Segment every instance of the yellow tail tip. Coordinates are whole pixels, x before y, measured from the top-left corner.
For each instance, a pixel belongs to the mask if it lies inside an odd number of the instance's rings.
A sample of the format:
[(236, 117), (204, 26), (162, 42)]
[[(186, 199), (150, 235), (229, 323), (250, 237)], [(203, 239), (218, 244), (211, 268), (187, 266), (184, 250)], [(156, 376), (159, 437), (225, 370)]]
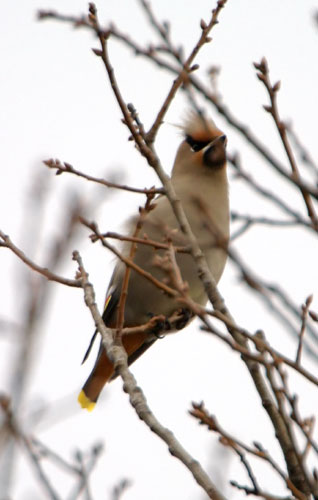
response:
[(87, 409), (90, 413), (93, 410), (96, 404), (96, 403), (90, 400), (86, 395), (82, 389), (78, 397), (78, 401), (81, 406), (83, 409)]

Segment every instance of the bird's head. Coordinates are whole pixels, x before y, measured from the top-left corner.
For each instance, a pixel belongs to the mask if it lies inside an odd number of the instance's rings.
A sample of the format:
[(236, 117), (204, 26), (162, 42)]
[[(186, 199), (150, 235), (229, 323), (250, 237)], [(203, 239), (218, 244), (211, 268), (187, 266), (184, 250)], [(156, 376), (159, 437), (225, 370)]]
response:
[(224, 168), (226, 165), (226, 148), (227, 138), (216, 126), (212, 120), (194, 112), (190, 112), (181, 128), (184, 138), (177, 152), (173, 170), (173, 174), (178, 174), (195, 173), (199, 168), (201, 172), (214, 172)]

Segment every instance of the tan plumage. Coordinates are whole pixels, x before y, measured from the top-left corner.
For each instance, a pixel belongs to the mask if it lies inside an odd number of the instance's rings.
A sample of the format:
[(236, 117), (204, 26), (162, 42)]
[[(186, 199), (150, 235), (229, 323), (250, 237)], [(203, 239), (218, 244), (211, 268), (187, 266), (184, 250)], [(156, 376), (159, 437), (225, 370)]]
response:
[[(174, 188), (181, 202), (188, 220), (203, 252), (216, 282), (220, 280), (226, 261), (226, 251), (215, 244), (212, 228), (206, 228), (206, 216), (217, 230), (218, 236), (227, 241), (229, 234), (229, 211), (225, 148), (227, 139), (211, 120), (206, 120), (200, 115), (190, 112), (182, 129), (184, 138), (177, 152), (171, 177)], [(168, 318), (174, 312), (180, 309), (180, 304), (173, 298), (165, 294), (154, 285), (132, 270), (129, 283), (125, 312), (124, 326), (136, 326), (146, 323), (152, 315), (164, 315)], [(141, 231), (151, 239), (164, 242), (168, 234), (175, 245), (184, 245), (188, 242), (180, 229), (169, 202), (165, 196), (160, 196), (156, 201), (156, 208), (149, 213)], [(82, 407), (92, 410), (104, 385), (114, 374), (113, 366), (107, 357), (102, 345), (93, 369), (78, 398)], [(191, 256), (183, 253), (177, 253), (177, 260), (183, 279), (188, 283), (190, 297), (201, 305), (206, 303), (207, 298), (202, 284), (197, 274), (196, 267)], [(118, 260), (107, 293), (107, 297), (111, 296), (103, 316), (106, 325), (114, 328), (116, 324), (117, 307), (126, 266)], [(154, 263), (155, 254), (163, 256), (164, 250), (155, 250), (151, 247), (139, 243), (134, 260), (137, 264), (160, 280), (167, 282), (167, 274)], [(153, 334), (139, 334), (123, 337), (123, 342), (130, 364), (157, 339)], [(125, 255), (129, 255), (130, 243), (125, 243), (122, 250)], [(134, 226), (134, 218), (128, 224), (131, 231)], [(202, 215), (202, 206), (206, 215)]]

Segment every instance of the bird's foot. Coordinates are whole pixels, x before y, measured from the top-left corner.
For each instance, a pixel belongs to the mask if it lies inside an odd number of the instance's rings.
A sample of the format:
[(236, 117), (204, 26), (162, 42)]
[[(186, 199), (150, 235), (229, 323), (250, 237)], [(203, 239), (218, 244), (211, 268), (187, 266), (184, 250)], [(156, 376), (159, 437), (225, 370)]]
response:
[(158, 339), (160, 339), (164, 338), (164, 335), (162, 335), (162, 332), (165, 332), (171, 329), (171, 325), (168, 319), (162, 315), (158, 316), (156, 316), (152, 313), (148, 313), (148, 314), (154, 321), (154, 323), (151, 329), (151, 334), (155, 335)]
[(185, 308), (181, 308), (181, 309), (177, 311), (178, 316), (175, 322), (175, 328), (178, 330), (180, 330), (184, 328), (193, 317), (193, 314), (189, 309)]

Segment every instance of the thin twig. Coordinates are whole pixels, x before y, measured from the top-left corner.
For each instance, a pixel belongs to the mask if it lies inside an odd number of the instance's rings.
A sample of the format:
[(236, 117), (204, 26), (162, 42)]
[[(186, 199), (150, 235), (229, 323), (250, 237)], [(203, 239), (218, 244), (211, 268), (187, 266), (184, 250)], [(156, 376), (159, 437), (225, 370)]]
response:
[(299, 397), (296, 395), (292, 395), (289, 389), (287, 375), (280, 365), (278, 363), (277, 368), (283, 387), (284, 394), (290, 405), (292, 411), (291, 415), (291, 419), (296, 423), (304, 435), (306, 439), (306, 446), (302, 456), (303, 461), (310, 448), (312, 448), (318, 456), (318, 445), (312, 438), (312, 434), (315, 422), (315, 418), (314, 417), (303, 419), (301, 418), (298, 406), (299, 401)]
[[(118, 313), (116, 327), (117, 331), (116, 335), (118, 339), (121, 335), (124, 324), (125, 305), (128, 293), (128, 287), (130, 278), (131, 270), (130, 266), (126, 265), (125, 271), (123, 279), (119, 301), (118, 306)], [(152, 204), (154, 194), (149, 194), (144, 208), (140, 207), (139, 212), (139, 216), (136, 223), (135, 230), (133, 234), (133, 238), (137, 238), (142, 228), (144, 222), (147, 215), (154, 207)], [(129, 258), (132, 263), (137, 249), (137, 243), (133, 241), (130, 247)]]
[(259, 485), (253, 472), (252, 468), (247, 459), (244, 453), (242, 453), (239, 449), (235, 448), (234, 449), (235, 453), (239, 456), (242, 463), (245, 468), (249, 478), (250, 478), (252, 485), (254, 489), (254, 493), (257, 497), (261, 495), (261, 489)]
[(71, 494), (68, 495), (67, 500), (76, 500), (81, 494), (85, 490), (86, 496), (86, 500), (94, 500), (90, 492), (88, 480), (90, 475), (94, 469), (100, 456), (101, 456), (103, 449), (103, 445), (97, 445), (92, 448), (87, 464), (84, 463), (82, 452), (78, 451), (76, 457), (79, 463), (80, 475), (80, 479), (78, 483), (74, 488)]
[[(252, 448), (243, 443), (222, 429), (215, 416), (209, 414), (206, 409), (203, 402), (201, 403), (192, 403), (192, 408), (189, 413), (198, 420), (200, 424), (205, 425), (212, 431), (216, 432), (221, 436), (220, 441), (223, 445), (231, 447), (241, 458), (243, 454), (241, 449), (252, 455), (257, 457), (269, 463), (273, 469), (277, 472), (284, 481), (287, 486), (296, 497), (302, 500), (306, 500), (304, 496), (292, 483), (283, 471), (282, 471), (269, 454), (259, 443), (253, 443), (255, 448)], [(255, 491), (260, 491), (260, 487), (258, 486), (250, 468), (248, 468), (251, 473), (249, 476), (252, 481)], [(251, 474), (253, 478), (252, 480)]]
[(0, 232), (0, 237), (3, 241), (0, 241), (0, 247), (8, 248), (18, 257), (29, 267), (33, 270), (42, 275), (50, 281), (54, 281), (63, 284), (67, 286), (80, 288), (81, 285), (78, 279), (74, 280), (62, 277), (50, 271), (49, 269), (41, 267), (31, 260), (11, 241), (10, 237), (1, 231)]
[(265, 216), (254, 216), (243, 214), (233, 211), (231, 213), (231, 217), (233, 221), (243, 221), (249, 225), (256, 224), (281, 227), (289, 227), (297, 225), (303, 225), (303, 223), (297, 219), (293, 220), (282, 220), (269, 218)]
[(303, 341), (308, 315), (309, 308), (311, 304), (313, 299), (313, 295), (311, 295), (307, 297), (307, 298), (304, 305), (302, 305), (302, 320), (301, 327), (299, 335), (299, 341), (296, 356), (296, 365), (299, 365), (300, 363), (301, 356), (302, 352)]
[[(256, 442), (253, 442), (254, 446), (261, 452), (263, 453), (265, 458), (268, 462), (273, 468), (282, 478), (285, 481), (286, 485), (297, 499), (302, 500), (308, 500), (308, 496), (301, 491), (296, 487), (295, 486), (291, 480), (290, 477), (286, 476), (279, 466), (278, 465), (270, 455), (263, 447), (260, 443)], [(308, 494), (312, 493), (309, 490)]]
[(295, 496), (289, 496), (285, 497), (273, 495), (268, 493), (264, 491), (261, 491), (257, 493), (254, 488), (251, 488), (247, 486), (241, 485), (236, 481), (232, 480), (230, 482), (231, 485), (241, 491), (244, 491), (247, 496), (252, 495), (257, 496), (265, 500), (295, 500)]
[(282, 369), (277, 362), (276, 366), (267, 366), (266, 369), (267, 380), (268, 380), (271, 388), (275, 397), (280, 414), (285, 424), (285, 427), (288, 433), (294, 452), (295, 457), (297, 458), (299, 473), (304, 479), (306, 481), (308, 490), (311, 491), (311, 482), (308, 476), (308, 473), (298, 448), (298, 443), (297, 443), (292, 422), (286, 410), (286, 403), (287, 399), (280, 385), (277, 384), (276, 377), (277, 371), (282, 372)]
[(33, 451), (31, 442), (24, 436), (21, 433), (19, 437), (21, 442), (24, 446), (24, 448), (36, 471), (40, 481), (40, 483), (45, 489), (48, 496), (51, 500), (60, 500), (61, 498), (54, 489), (49, 479), (43, 469), (39, 459), (35, 452)]
[(264, 186), (259, 183), (248, 173), (242, 168), (240, 158), (238, 154), (228, 155), (228, 161), (231, 163), (239, 177), (246, 181), (251, 188), (256, 192), (261, 195), (265, 198), (273, 203), (279, 208), (287, 214), (291, 216), (302, 225), (305, 227), (308, 227), (312, 229), (311, 225), (303, 218), (301, 214), (297, 212), (292, 208), (284, 202), (285, 201), (276, 195), (271, 191), (267, 190)]
[(66, 162), (61, 162), (57, 159), (50, 159), (42, 162), (47, 166), (52, 169), (56, 169), (56, 175), (60, 175), (63, 173), (70, 173), (85, 179), (104, 186), (110, 188), (114, 188), (131, 192), (148, 195), (149, 194), (163, 194), (164, 192), (163, 188), (157, 188), (153, 187), (149, 189), (142, 189), (111, 182), (104, 179), (95, 177), (75, 169), (72, 165)]
[[(138, 244), (147, 245), (152, 247), (155, 249), (159, 249), (168, 250), (169, 246), (168, 244), (153, 240), (149, 239), (147, 235), (142, 238), (135, 237), (131, 236), (122, 235), (118, 233), (109, 231), (105, 233), (101, 233), (102, 238), (110, 238), (117, 239), (121, 241), (134, 242)], [(175, 252), (180, 253), (190, 253), (190, 248), (187, 246), (175, 246), (174, 248)], [(91, 234), (90, 237), (93, 243), (101, 239), (95, 235), (97, 234)]]
[(197, 419), (201, 425), (204, 425), (208, 427), (208, 429), (219, 434), (223, 438), (222, 443), (224, 445), (230, 446), (233, 448), (237, 447), (259, 458), (263, 458), (263, 454), (257, 448), (253, 448), (247, 445), (230, 434), (221, 427), (217, 420), (215, 416), (208, 413), (203, 402), (198, 403), (192, 402), (192, 407), (189, 411), (190, 415)]
[[(261, 63), (253, 63), (257, 71), (258, 71), (257, 76), (264, 85), (268, 93), (270, 100), (270, 106), (264, 106), (264, 108), (273, 118), (280, 136), (284, 148), (289, 161), (292, 172), (292, 177), (298, 181), (302, 180), (301, 179), (298, 167), (291, 147), (287, 136), (285, 124), (280, 118), (277, 103), (277, 94), (280, 88), (280, 81), (273, 85), (272, 86), (269, 76), (269, 70), (266, 58), (262, 58)], [(299, 187), (306, 206), (308, 215), (312, 222), (313, 228), (318, 231), (318, 218), (308, 191), (302, 187)]]
[[(173, 46), (170, 39), (170, 25), (167, 21), (160, 23), (156, 18), (152, 9), (152, 7), (149, 3), (144, 0), (138, 0), (143, 9), (148, 19), (150, 24), (155, 30), (159, 35), (164, 43), (170, 54), (174, 51)], [(178, 60), (180, 61), (180, 57)]]
[[(286, 309), (292, 313), (292, 314), (298, 321), (302, 319), (301, 315), (297, 306), (288, 295), (286, 291), (279, 285), (277, 283), (275, 284), (268, 283), (263, 280), (259, 278), (259, 282), (262, 287), (266, 290), (270, 291), (283, 305)], [(316, 344), (318, 338), (318, 334), (317, 330), (307, 323), (307, 331), (310, 335)], [(314, 354), (315, 359), (317, 359), (317, 354), (312, 351), (311, 352), (307, 346), (307, 352), (310, 354)], [(297, 331), (297, 340), (299, 335)], [(307, 344), (303, 342), (304, 347)]]
[(124, 478), (123, 478), (114, 486), (112, 492), (112, 496), (111, 500), (120, 500), (124, 492), (132, 485), (132, 481), (130, 479)]
[(43, 443), (33, 436), (32, 435), (29, 439), (30, 444), (34, 447), (36, 452), (42, 457), (50, 458), (54, 462), (65, 471), (78, 475), (80, 472), (79, 468), (69, 463), (62, 457)]
[[(292, 368), (299, 373), (309, 381), (318, 386), (318, 377), (316, 377), (310, 372), (299, 365), (269, 345), (264, 336), (263, 331), (261, 336), (259, 335), (260, 331), (257, 332), (257, 334), (253, 335), (243, 328), (236, 325), (223, 314), (218, 311), (206, 311), (202, 309), (200, 313), (200, 311), (196, 305), (196, 314), (201, 317), (206, 312), (222, 321), (229, 329), (236, 327), (240, 334), (244, 336), (249, 340), (253, 342), (256, 347), (261, 348), (262, 351), (268, 352), (271, 356), (274, 362), (281, 362)], [(236, 345), (231, 344), (230, 347), (236, 349), (237, 349)], [(263, 363), (261, 359), (259, 362)], [(229, 340), (226, 336), (225, 339)], [(209, 331), (209, 328), (205, 331)], [(189, 302), (189, 306), (191, 305)]]
[(212, 29), (218, 22), (218, 17), (227, 0), (218, 0), (216, 8), (212, 10), (212, 16), (210, 22), (207, 24), (201, 21), (201, 28), (202, 32), (198, 41), (191, 52), (191, 53), (184, 63), (181, 71), (178, 76), (174, 81), (171, 88), (162, 105), (152, 126), (146, 135), (146, 140), (147, 144), (151, 144), (154, 142), (156, 135), (170, 104), (180, 86), (188, 79), (188, 75), (199, 67), (198, 65), (191, 66), (196, 56), (204, 44), (205, 44), (211, 41), (208, 35)]
[(80, 222), (94, 232), (96, 236), (101, 242), (103, 246), (109, 250), (115, 255), (127, 266), (133, 269), (141, 275), (146, 279), (153, 283), (156, 287), (163, 290), (164, 292), (173, 297), (178, 295), (178, 292), (174, 290), (170, 287), (161, 281), (157, 280), (152, 274), (146, 271), (131, 260), (123, 255), (113, 246), (106, 241), (99, 231), (97, 224), (93, 222), (92, 223), (88, 222), (85, 218), (81, 217)]
[(285, 123), (285, 127), (287, 132), (291, 139), (297, 149), (301, 159), (311, 170), (314, 174), (318, 175), (318, 167), (311, 156), (309, 152), (302, 143), (293, 128), (292, 124), (290, 123)]
[(33, 448), (31, 439), (24, 435), (17, 423), (11, 407), (11, 400), (4, 395), (0, 395), (0, 406), (5, 418), (5, 427), (15, 439), (22, 445), (38, 476), (41, 485), (45, 491), (49, 499), (54, 500), (60, 500), (59, 496), (52, 485), (43, 468), (40, 462), (40, 458)]

